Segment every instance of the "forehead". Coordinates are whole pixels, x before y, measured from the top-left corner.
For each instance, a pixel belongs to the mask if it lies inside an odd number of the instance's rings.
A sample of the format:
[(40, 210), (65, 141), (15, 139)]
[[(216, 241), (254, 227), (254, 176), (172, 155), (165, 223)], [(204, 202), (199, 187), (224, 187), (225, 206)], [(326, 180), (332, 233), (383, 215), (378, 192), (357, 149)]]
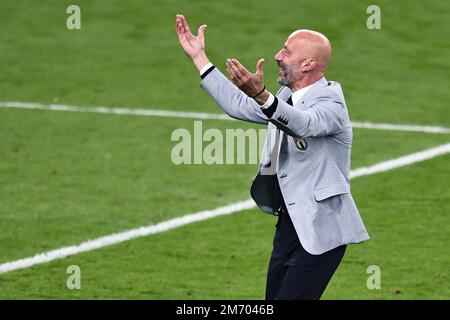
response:
[(293, 50), (298, 48), (304, 45), (305, 43), (304, 39), (300, 36), (298, 34), (296, 35), (290, 35), (287, 39), (283, 46), (289, 50), (289, 49)]

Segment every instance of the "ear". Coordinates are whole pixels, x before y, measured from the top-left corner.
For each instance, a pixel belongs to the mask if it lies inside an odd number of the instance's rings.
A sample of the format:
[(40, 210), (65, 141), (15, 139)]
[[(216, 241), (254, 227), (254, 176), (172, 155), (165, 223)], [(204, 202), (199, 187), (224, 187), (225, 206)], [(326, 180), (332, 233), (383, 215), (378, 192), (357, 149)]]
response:
[(306, 59), (302, 64), (302, 71), (307, 72), (313, 70), (317, 65), (317, 61), (315, 59), (309, 58), (310, 59)]

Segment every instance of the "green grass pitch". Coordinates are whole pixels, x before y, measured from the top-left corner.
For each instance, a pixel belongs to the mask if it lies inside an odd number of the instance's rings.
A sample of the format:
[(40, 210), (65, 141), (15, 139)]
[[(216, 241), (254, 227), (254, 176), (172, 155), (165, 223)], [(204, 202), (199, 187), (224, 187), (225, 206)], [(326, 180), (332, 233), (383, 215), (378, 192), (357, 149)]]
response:
[[(300, 28), (317, 29), (330, 37), (334, 52), (327, 78), (342, 83), (352, 120), (379, 123), (410, 124), (450, 127), (449, 101), (450, 33), (446, 19), (450, 6), (446, 1), (375, 1), (381, 7), (381, 30), (368, 30), (366, 8), (374, 1), (360, 0), (215, 1), (77, 0), (81, 10), (81, 30), (66, 30), (66, 9), (73, 1), (47, 0), (1, 0), (0, 8), (0, 102), (11, 101), (69, 104), (83, 107), (110, 106), (219, 113), (219, 108), (199, 87), (198, 73), (179, 48), (174, 28), (175, 13), (183, 13), (196, 31), (199, 24), (206, 23), (207, 52), (214, 63), (223, 70), (226, 58), (236, 57), (253, 69), (258, 59), (264, 56), (266, 85), (273, 93), (279, 88), (276, 82), (277, 68), (273, 58), (291, 31)], [(157, 223), (186, 214), (211, 209), (249, 198), (249, 188), (257, 165), (174, 165), (170, 159), (172, 131), (178, 128), (193, 128), (193, 119), (60, 112), (0, 108), (0, 264), (113, 233)], [(29, 268), (0, 274), (0, 299), (263, 299), (267, 266), (274, 232), (275, 218), (251, 209)], [(349, 246), (343, 261), (324, 294), (323, 299), (450, 299), (450, 259), (448, 247), (450, 230), (449, 154), (390, 171), (352, 180), (352, 192), (371, 237), (370, 242)], [(352, 169), (366, 166), (450, 142), (450, 135), (426, 133), (354, 129)], [(81, 290), (66, 289), (66, 267), (77, 264), (81, 269)], [(204, 128), (261, 128), (256, 125), (236, 121), (204, 120)], [(366, 285), (370, 264), (381, 267), (381, 289), (369, 290)]]

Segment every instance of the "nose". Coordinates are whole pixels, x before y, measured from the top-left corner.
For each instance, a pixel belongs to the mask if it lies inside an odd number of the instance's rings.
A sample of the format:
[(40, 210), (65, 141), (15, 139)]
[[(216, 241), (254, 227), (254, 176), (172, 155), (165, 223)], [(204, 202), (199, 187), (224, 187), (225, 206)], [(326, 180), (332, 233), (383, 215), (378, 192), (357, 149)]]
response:
[(277, 62), (280, 61), (281, 61), (282, 54), (281, 56), (281, 50), (277, 53), (276, 53), (274, 57)]

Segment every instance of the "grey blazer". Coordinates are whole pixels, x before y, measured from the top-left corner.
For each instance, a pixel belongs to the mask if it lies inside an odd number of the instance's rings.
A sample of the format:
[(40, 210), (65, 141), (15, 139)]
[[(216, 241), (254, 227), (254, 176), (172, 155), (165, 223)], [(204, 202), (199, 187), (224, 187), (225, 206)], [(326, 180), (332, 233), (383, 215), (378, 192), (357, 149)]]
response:
[(290, 216), (301, 243), (308, 252), (315, 255), (321, 254), (343, 244), (358, 243), (370, 239), (350, 192), (349, 176), (352, 140), (352, 130), (344, 97), (340, 84), (323, 78), (313, 84), (298, 103), (292, 106), (285, 102), (293, 94), (289, 88), (283, 87), (278, 91), (275, 111), (270, 118), (263, 113), (259, 105), (228, 80), (218, 69), (214, 68), (201, 80), (201, 86), (231, 118), (268, 125), (268, 131), (258, 171), (251, 188), (251, 196), (260, 209), (268, 213), (274, 213), (273, 194), (274, 187), (273, 182), (276, 175)]

